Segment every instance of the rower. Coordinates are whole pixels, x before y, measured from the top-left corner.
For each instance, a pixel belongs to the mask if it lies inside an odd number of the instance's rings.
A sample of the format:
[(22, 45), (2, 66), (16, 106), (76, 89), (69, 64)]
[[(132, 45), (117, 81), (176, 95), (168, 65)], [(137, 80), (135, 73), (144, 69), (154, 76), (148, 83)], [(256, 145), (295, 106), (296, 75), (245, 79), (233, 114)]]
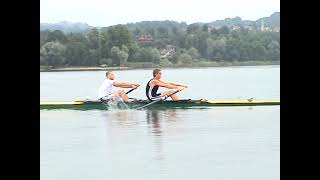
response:
[(106, 78), (100, 86), (99, 89), (99, 100), (101, 100), (103, 101), (117, 97), (119, 97), (123, 99), (123, 101), (128, 102), (129, 100), (129, 99), (126, 93), (123, 89), (115, 89), (115, 87), (127, 88), (131, 88), (135, 89), (141, 85), (134, 83), (123, 82), (115, 81), (114, 79), (114, 75), (113, 71), (109, 71), (107, 72), (106, 73)]
[[(159, 99), (165, 96), (170, 96), (172, 100), (177, 101), (175, 100), (179, 100), (179, 98), (177, 94), (172, 94), (177, 90), (182, 90), (188, 87), (187, 86), (187, 85), (177, 83), (169, 82), (165, 82), (161, 80), (161, 69), (157, 69), (159, 68), (153, 70), (153, 78), (150, 80), (149, 81), (146, 86), (146, 94), (147, 98), (151, 101)], [(157, 92), (159, 87), (164, 87), (172, 90), (165, 91), (160, 93)]]

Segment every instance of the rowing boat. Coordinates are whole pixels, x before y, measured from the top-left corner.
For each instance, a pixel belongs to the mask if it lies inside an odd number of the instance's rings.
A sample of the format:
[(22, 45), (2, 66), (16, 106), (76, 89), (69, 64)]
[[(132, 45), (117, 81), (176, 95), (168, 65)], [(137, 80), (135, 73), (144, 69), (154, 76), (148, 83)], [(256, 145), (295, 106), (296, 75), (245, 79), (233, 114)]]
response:
[[(207, 100), (203, 99), (197, 100), (185, 99), (183, 100), (173, 101), (171, 100), (161, 101), (151, 105), (147, 107), (148, 109), (153, 108), (186, 108), (199, 107), (222, 106), (261, 106), (280, 105), (280, 101), (271, 101), (251, 100), (253, 99), (245, 100)], [(85, 100), (83, 101), (71, 101), (67, 102), (57, 101), (40, 101), (40, 109), (74, 109), (79, 110), (102, 109), (110, 109), (110, 106), (121, 108), (136, 109), (151, 102), (148, 100), (134, 100), (126, 103), (122, 102), (114, 103), (103, 103), (100, 101), (96, 101), (92, 100), (92, 101)]]

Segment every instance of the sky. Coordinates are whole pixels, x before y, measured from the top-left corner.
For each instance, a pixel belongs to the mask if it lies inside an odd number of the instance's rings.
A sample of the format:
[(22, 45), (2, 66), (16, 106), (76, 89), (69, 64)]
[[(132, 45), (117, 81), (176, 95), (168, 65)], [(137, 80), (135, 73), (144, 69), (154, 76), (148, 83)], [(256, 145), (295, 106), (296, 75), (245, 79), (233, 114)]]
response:
[(40, 23), (56, 23), (61, 21), (78, 22), (86, 23), (92, 26), (105, 27), (118, 24), (132, 23), (142, 21), (155, 21), (170, 20), (180, 22), (185, 22), (189, 24), (197, 22), (202, 22), (206, 23), (227, 18), (241, 17), (244, 20), (256, 20), (263, 17), (268, 17), (274, 12), (280, 12), (280, 0), (40, 0)]

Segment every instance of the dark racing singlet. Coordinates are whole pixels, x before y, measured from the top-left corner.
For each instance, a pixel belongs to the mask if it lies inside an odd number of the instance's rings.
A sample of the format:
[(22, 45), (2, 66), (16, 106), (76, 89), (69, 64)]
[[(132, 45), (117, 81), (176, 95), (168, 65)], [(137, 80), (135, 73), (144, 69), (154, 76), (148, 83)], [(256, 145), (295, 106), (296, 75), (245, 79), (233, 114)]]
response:
[(151, 101), (155, 99), (156, 98), (160, 98), (158, 97), (162, 94), (161, 93), (157, 93), (159, 87), (160, 86), (156, 85), (151, 88), (149, 85), (150, 81), (154, 79), (149, 80), (149, 81), (146, 86), (146, 94), (147, 98)]

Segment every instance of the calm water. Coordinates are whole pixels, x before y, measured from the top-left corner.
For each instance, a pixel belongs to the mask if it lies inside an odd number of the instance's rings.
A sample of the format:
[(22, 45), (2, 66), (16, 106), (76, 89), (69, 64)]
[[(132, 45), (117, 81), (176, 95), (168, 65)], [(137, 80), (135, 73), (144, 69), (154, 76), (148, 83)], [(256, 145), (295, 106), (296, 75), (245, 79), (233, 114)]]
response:
[[(215, 107), (203, 109), (194, 109), (142, 110), (138, 111), (128, 110), (109, 111), (93, 110), (89, 111), (59, 110), (48, 111), (40, 110), (41, 125), (40, 138), (40, 165), (41, 179), (46, 180), (64, 179), (68, 180), (137, 179), (208, 179), (233, 180), (280, 179), (280, 106), (262, 107)], [(232, 99), (241, 99), (250, 98), (271, 100), (280, 98), (280, 66), (257, 66), (255, 67), (236, 67), (197, 69), (163, 69), (163, 76), (164, 80), (187, 83), (190, 87), (180, 94), (181, 98)], [(71, 100), (82, 99), (87, 96), (96, 99), (98, 87), (104, 78), (104, 71), (94, 72), (60, 72), (40, 73), (41, 100)], [(135, 81), (143, 86), (129, 95), (144, 99), (144, 87), (146, 82), (152, 74), (152, 70), (116, 71), (116, 79), (123, 81)]]

